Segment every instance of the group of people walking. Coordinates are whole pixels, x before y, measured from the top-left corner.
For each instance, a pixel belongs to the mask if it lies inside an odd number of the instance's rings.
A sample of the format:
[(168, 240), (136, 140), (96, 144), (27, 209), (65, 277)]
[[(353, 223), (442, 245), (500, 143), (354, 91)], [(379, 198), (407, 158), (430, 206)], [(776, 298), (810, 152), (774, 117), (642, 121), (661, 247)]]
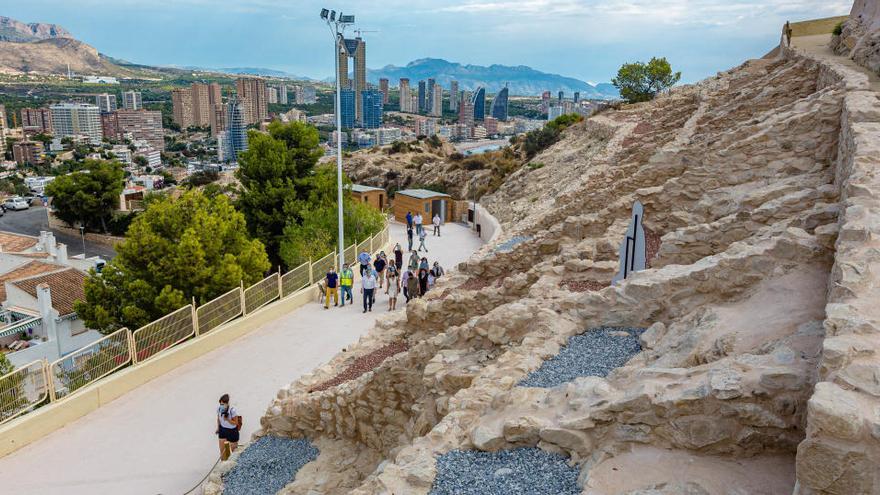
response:
[[(421, 297), (435, 284), (437, 279), (446, 273), (438, 261), (431, 262), (414, 250), (410, 250), (409, 258), (404, 265), (405, 254), (400, 244), (396, 243), (390, 260), (383, 250), (374, 259), (365, 251), (358, 254), (357, 261), (361, 284), (361, 293), (363, 301), (363, 313), (370, 312), (375, 304), (377, 291), (384, 288), (388, 299), (388, 311), (395, 311), (401, 291), (407, 302), (411, 299)], [(335, 306), (345, 306), (346, 302), (353, 304), (354, 272), (350, 264), (345, 263), (339, 273), (333, 267), (327, 272), (324, 282), (324, 308), (329, 309), (331, 297)]]

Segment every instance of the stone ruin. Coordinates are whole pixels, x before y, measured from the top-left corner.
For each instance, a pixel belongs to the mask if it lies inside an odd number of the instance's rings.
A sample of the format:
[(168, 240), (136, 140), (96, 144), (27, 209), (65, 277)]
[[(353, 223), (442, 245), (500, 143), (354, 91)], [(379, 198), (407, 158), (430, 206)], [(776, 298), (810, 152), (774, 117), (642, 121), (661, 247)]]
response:
[[(536, 157), (545, 167), (517, 171), (485, 204), (505, 228), (500, 242), (517, 237), (510, 249), (483, 248), (423, 298), (411, 301), (404, 312), (383, 316), (366, 336), (325, 365), (280, 390), (268, 408), (256, 436), (307, 438), (320, 451), (279, 494), (428, 494), (435, 488), (439, 459), (452, 452), (493, 452), (534, 448), (565, 456), (583, 494), (880, 494), (880, 288), (875, 271), (880, 255), (880, 102), (862, 73), (783, 48), (775, 58), (752, 60), (698, 84), (679, 87), (652, 102), (603, 113), (566, 131), (564, 139)], [(606, 327), (636, 328), (641, 351), (605, 376), (580, 376), (552, 387), (521, 386), (522, 381), (559, 353), (573, 336)], [(618, 250), (635, 200), (644, 205), (648, 268), (610, 286), (618, 267)], [(211, 474), (205, 493), (221, 493), (224, 474), (235, 466), (235, 455)], [(359, 369), (355, 362), (371, 362), (371, 369)], [(587, 290), (568, 290), (572, 282)]]

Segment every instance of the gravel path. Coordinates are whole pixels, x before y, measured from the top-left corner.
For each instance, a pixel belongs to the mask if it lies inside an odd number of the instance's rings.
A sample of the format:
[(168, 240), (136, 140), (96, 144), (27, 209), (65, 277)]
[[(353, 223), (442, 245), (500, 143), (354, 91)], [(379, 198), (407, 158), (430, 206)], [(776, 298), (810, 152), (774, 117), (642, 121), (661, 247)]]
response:
[(599, 327), (571, 337), (566, 347), (561, 350), (558, 355), (544, 362), (539, 369), (531, 373), (518, 384), (522, 386), (550, 388), (573, 380), (578, 377), (589, 376), (605, 377), (615, 368), (621, 366), (641, 350), (638, 338), (643, 329), (616, 327)]
[(225, 495), (272, 495), (292, 481), (301, 467), (317, 458), (319, 452), (307, 439), (293, 439), (270, 436), (266, 436), (259, 439), (242, 452), (235, 467), (223, 477)]
[(430, 495), (577, 495), (582, 491), (577, 485), (579, 469), (568, 465), (566, 457), (536, 448), (519, 448), (495, 452), (465, 451), (451, 451), (437, 458), (437, 475), (434, 481)]

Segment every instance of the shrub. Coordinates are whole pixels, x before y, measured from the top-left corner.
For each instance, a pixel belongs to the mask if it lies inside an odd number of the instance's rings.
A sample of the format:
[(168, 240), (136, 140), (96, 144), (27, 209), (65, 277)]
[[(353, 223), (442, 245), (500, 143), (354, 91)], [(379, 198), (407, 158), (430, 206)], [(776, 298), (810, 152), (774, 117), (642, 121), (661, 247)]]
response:
[(843, 25), (843, 21), (837, 23), (834, 28), (833, 31), (833, 35), (840, 36), (842, 33)]
[(655, 58), (651, 59), (648, 63), (638, 62), (623, 64), (618, 71), (617, 76), (612, 80), (612, 84), (619, 89), (621, 96), (630, 103), (648, 101), (654, 98), (656, 94), (674, 85), (682, 77), (680, 72), (673, 73), (671, 66), (665, 58)]
[(536, 170), (544, 167), (546, 165), (542, 162), (532, 162), (528, 164), (528, 167), (533, 170)]

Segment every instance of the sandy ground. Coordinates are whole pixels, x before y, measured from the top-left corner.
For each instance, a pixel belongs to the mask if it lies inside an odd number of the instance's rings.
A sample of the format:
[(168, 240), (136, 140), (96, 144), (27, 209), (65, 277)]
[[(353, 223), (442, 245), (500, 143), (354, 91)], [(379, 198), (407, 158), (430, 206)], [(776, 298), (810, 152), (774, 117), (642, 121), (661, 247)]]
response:
[[(354, 342), (371, 328), (375, 318), (387, 311), (387, 296), (380, 292), (374, 311), (363, 315), (360, 298), (356, 297), (355, 305), (326, 310), (316, 302), (273, 321), (258, 330), (150, 382), (96, 411), (0, 460), (0, 492), (7, 494), (111, 494), (179, 495), (193, 487), (210, 470), (218, 455), (215, 422), (217, 400), (224, 392), (231, 395), (233, 404), (244, 418), (243, 439), (259, 428), (259, 419), (279, 388), (328, 360), (341, 349)], [(481, 241), (465, 227), (446, 224), (441, 238), (428, 237), (429, 261), (438, 260), (448, 271), (480, 247)], [(391, 238), (406, 247), (404, 228), (394, 223)]]

